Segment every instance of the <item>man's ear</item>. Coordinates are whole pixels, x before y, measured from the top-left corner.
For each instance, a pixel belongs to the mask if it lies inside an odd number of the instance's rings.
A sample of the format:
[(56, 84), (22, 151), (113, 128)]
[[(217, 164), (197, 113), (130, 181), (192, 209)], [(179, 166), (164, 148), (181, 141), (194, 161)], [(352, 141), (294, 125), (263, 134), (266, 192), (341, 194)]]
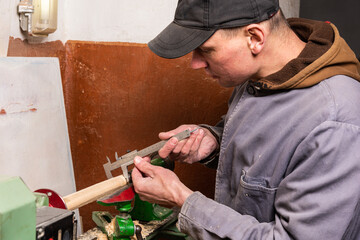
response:
[(247, 37), (248, 45), (248, 46), (254, 56), (260, 53), (264, 46), (265, 40), (265, 29), (262, 25), (258, 24), (251, 24), (247, 26), (246, 25), (245, 29)]

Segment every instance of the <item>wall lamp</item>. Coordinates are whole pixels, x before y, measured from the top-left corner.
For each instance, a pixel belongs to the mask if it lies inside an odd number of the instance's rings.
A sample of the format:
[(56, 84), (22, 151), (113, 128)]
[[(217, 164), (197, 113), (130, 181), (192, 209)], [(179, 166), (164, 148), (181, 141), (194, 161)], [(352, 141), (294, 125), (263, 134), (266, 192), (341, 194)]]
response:
[(18, 12), (20, 15), (20, 27), (22, 31), (26, 32), (28, 36), (33, 37), (45, 37), (49, 34), (54, 32), (57, 28), (57, 16), (58, 0), (21, 0), (18, 6)]

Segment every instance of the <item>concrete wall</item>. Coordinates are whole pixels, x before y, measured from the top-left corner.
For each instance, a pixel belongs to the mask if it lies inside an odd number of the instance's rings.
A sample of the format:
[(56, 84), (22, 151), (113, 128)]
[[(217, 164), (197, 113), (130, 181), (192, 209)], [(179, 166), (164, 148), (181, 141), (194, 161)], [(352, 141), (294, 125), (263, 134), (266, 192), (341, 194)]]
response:
[(300, 0), (279, 0), (280, 4), (280, 6), (282, 9), (286, 18), (295, 17), (299, 17), (300, 5)]

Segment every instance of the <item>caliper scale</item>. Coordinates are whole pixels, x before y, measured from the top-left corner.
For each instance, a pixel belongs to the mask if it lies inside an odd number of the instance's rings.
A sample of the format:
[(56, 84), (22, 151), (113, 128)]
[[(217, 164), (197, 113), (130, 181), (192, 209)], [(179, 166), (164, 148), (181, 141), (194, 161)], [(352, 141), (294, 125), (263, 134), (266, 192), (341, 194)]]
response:
[[(120, 168), (122, 169), (123, 175), (128, 182), (129, 180), (129, 176), (127, 167), (133, 164), (134, 162), (134, 158), (137, 156), (143, 157), (151, 155), (157, 152), (165, 145), (168, 140), (163, 140), (143, 149), (139, 151), (135, 150), (120, 157), (118, 157), (117, 153), (115, 153), (115, 157), (116, 161), (112, 163), (111, 163), (110, 159), (107, 157), (108, 162), (107, 163), (103, 165), (106, 175), (109, 179), (113, 177), (111, 171)], [(190, 137), (191, 133), (197, 130), (198, 128), (195, 129), (191, 131), (190, 130), (186, 130), (175, 135), (172, 137), (175, 137), (180, 141), (189, 137)]]

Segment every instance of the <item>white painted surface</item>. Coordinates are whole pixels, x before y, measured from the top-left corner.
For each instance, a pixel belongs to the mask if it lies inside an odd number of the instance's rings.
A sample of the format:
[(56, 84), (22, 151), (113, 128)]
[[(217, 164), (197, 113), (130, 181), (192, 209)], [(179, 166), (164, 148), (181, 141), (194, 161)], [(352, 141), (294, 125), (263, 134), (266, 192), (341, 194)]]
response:
[(67, 15), (65, 21), (67, 26), (72, 26), (65, 29), (65, 39), (80, 40), (102, 41), (125, 42), (129, 42), (146, 43), (153, 38), (165, 27), (172, 21), (177, 3), (177, 0), (116, 0), (100, 1), (79, 0), (75, 1), (67, 1), (65, 8)]
[(65, 110), (58, 58), (19, 58), (7, 57), (0, 59), (0, 152), (0, 174), (15, 176), (20, 176), (32, 191), (41, 188), (49, 188), (64, 196), (75, 191), (75, 184)]
[(10, 31), (10, 6), (10, 2), (6, 0), (1, 0), (0, 3), (0, 28), (0, 57), (3, 57), (7, 55), (8, 46)]
[[(31, 191), (41, 188), (48, 188), (57, 192), (61, 196), (65, 196), (76, 191), (72, 160), (67, 126), (59, 62), (58, 58), (33, 58), (11, 57), (0, 57), (0, 175), (15, 176), (20, 176)], [(75, 210), (76, 218), (78, 222), (77, 234), (82, 233), (79, 211)]]
[(295, 17), (299, 17), (300, 9), (300, 0), (280, 0), (279, 2), (283, 12), (286, 18)]

